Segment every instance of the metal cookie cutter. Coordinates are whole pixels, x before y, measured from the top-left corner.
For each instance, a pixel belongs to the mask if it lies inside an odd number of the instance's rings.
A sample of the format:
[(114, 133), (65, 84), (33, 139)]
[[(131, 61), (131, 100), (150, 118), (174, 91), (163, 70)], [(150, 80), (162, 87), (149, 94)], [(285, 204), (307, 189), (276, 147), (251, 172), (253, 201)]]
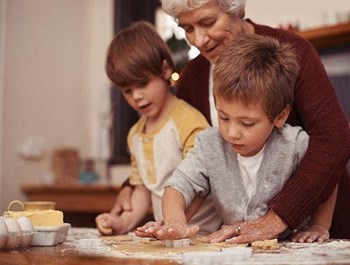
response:
[(188, 247), (190, 245), (191, 241), (191, 239), (187, 238), (186, 239), (172, 240), (164, 240), (162, 241), (164, 246), (169, 248), (171, 247), (175, 248), (182, 247)]

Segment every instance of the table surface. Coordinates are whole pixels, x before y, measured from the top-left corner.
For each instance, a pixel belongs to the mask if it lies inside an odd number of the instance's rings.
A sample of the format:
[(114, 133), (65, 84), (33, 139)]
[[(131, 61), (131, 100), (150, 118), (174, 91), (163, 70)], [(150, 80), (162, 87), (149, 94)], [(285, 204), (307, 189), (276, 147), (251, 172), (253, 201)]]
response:
[[(73, 264), (96, 265), (100, 264), (107, 265), (123, 264), (128, 265), (132, 264), (167, 265), (183, 264), (182, 259), (182, 253), (167, 257), (161, 256), (156, 253), (144, 257), (142, 254), (131, 257), (122, 257), (111, 244), (104, 244), (100, 247), (93, 249), (83, 249), (79, 248), (79, 239), (90, 238), (100, 238), (96, 229), (90, 228), (76, 228), (72, 227), (69, 231), (66, 242), (57, 246), (47, 247), (31, 247), (27, 249), (17, 249), (10, 251), (4, 250), (0, 251), (0, 264), (13, 265), (32, 265), (43, 264), (47, 265), (66, 264)], [(246, 261), (234, 262), (231, 264), (240, 264), (269, 265), (298, 264), (317, 265), (350, 264), (350, 240), (331, 240), (324, 243), (298, 243), (284, 242), (280, 243), (281, 247), (277, 250), (254, 250), (251, 258)]]

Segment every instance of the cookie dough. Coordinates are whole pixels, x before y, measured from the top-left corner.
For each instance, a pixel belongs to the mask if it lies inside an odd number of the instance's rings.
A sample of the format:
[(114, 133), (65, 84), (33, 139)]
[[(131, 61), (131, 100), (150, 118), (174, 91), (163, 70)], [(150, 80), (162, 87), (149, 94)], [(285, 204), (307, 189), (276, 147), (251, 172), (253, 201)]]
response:
[(106, 236), (110, 236), (113, 235), (113, 231), (112, 228), (105, 227), (99, 222), (97, 222), (97, 228), (101, 234), (102, 235)]
[[(164, 241), (151, 238), (140, 238), (133, 235), (125, 235), (121, 236), (117, 236), (109, 237), (108, 240), (115, 250), (120, 254), (124, 256), (139, 256), (137, 255), (146, 256), (163, 257), (172, 256), (176, 256), (184, 253), (191, 252), (207, 251), (210, 252), (221, 252), (225, 248), (243, 247), (247, 247), (247, 244), (239, 244), (219, 243), (215, 244), (203, 243), (200, 237), (191, 238), (191, 242), (188, 246), (184, 246), (173, 248), (168, 248), (164, 246)], [(125, 240), (128, 236), (130, 240)]]
[(256, 241), (251, 244), (254, 249), (272, 250), (274, 250), (279, 249), (279, 245), (277, 239), (272, 239), (270, 240)]

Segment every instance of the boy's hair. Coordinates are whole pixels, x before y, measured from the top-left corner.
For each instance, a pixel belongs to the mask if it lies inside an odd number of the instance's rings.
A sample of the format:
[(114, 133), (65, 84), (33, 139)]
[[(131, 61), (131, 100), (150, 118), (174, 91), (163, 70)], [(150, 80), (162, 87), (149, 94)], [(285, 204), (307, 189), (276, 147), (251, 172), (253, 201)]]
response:
[(145, 21), (139, 21), (133, 23), (128, 27), (116, 34), (108, 49), (106, 63), (106, 71), (107, 75), (114, 85), (121, 87), (127, 87), (132, 85), (143, 86), (147, 84), (153, 77), (162, 77), (163, 73), (163, 62), (166, 61), (171, 69), (175, 70), (175, 66), (171, 56), (171, 53), (167, 45), (162, 39), (152, 24)]
[(275, 38), (260, 36), (256, 34), (243, 34), (236, 39), (222, 54), (216, 63), (213, 74), (214, 92), (216, 97), (221, 97), (225, 100), (230, 102), (238, 100), (246, 104), (253, 102), (261, 103), (263, 109), (272, 122), (282, 110), (289, 105), (291, 108), (294, 96), (294, 88), (299, 72), (299, 66), (296, 60), (292, 46), (288, 44), (280, 44)]

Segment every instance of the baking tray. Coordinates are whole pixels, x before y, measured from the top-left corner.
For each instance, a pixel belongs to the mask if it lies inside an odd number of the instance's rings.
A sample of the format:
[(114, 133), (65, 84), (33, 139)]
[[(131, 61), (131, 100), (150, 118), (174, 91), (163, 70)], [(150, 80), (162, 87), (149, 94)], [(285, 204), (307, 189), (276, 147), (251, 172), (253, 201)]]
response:
[(64, 223), (63, 225), (59, 226), (34, 226), (34, 232), (33, 239), (31, 243), (31, 246), (52, 246), (65, 242), (69, 229), (72, 225), (68, 223)]

